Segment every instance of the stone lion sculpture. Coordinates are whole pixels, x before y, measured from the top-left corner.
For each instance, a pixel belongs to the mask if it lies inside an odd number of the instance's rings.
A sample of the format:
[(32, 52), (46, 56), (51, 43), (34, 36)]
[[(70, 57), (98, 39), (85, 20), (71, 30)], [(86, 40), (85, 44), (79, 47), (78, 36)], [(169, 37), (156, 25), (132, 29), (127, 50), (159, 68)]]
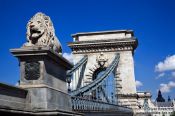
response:
[(56, 52), (61, 54), (62, 52), (61, 44), (60, 43), (55, 34), (55, 30), (54, 29), (53, 24), (49, 16), (46, 16), (45, 14), (38, 12), (40, 13), (35, 14), (29, 21), (26, 28), (27, 28), (27, 42), (22, 46), (25, 47), (35, 46), (42, 47), (49, 47)]

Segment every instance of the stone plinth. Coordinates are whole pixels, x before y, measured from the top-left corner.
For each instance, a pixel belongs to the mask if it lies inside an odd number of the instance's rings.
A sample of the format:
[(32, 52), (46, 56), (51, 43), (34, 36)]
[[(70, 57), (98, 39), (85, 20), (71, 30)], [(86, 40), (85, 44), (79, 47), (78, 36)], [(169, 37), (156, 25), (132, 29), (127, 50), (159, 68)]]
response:
[(72, 64), (71, 64), (64, 58), (60, 55), (54, 52), (47, 47), (24, 47), (26, 48), (12, 49), (10, 50), (13, 55), (19, 59), (20, 65), (20, 82), (19, 86), (28, 90), (29, 90), (29, 96), (27, 101), (29, 105), (28, 106), (29, 109), (57, 109), (67, 111), (71, 111), (71, 99), (69, 95), (67, 94), (66, 77), (66, 71), (72, 68)]

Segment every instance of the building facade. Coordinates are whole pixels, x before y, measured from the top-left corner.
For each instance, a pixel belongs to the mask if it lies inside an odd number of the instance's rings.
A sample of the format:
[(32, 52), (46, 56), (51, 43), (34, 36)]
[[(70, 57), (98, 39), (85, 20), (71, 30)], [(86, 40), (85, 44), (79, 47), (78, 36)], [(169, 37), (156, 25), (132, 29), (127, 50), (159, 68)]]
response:
[(161, 102), (153, 101), (151, 99), (151, 93), (149, 92), (137, 92), (138, 96), (138, 102), (137, 100), (138, 106), (138, 110), (136, 111), (137, 115), (144, 115), (159, 116), (169, 116), (171, 115), (174, 110), (175, 112), (175, 102), (174, 100), (170, 101)]

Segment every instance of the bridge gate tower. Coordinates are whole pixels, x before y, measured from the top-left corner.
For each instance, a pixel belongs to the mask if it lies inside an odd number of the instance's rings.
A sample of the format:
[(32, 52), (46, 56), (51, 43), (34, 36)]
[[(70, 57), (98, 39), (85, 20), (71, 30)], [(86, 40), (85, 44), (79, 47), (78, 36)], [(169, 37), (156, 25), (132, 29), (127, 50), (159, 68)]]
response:
[(75, 64), (81, 61), (81, 59), (85, 56), (87, 57), (87, 61), (86, 64), (76, 71), (73, 75), (72, 81), (70, 85), (72, 90), (75, 90), (82, 87), (87, 85), (93, 82), (96, 77), (108, 67), (109, 67), (113, 60), (114, 60), (116, 52), (117, 53), (119, 53), (120, 57), (118, 65), (113, 72), (114, 78), (114, 87), (115, 85), (114, 93), (114, 97), (117, 104), (120, 105), (131, 107), (131, 108), (136, 109), (136, 96), (137, 98), (136, 91), (136, 87), (134, 69), (134, 61), (133, 57), (134, 55), (134, 51), (137, 47), (138, 43), (136, 37), (134, 37), (134, 34), (132, 30), (116, 30), (112, 31), (91, 32), (85, 33), (77, 33), (72, 35), (73, 38), (73, 42), (68, 43), (68, 46), (72, 49), (73, 59), (73, 63)]

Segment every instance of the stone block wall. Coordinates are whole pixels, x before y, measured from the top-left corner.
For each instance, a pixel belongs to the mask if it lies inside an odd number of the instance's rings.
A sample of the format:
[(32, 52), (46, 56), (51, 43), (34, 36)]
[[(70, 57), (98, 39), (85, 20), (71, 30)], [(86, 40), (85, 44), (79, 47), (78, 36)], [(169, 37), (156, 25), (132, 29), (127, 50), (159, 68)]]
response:
[(0, 107), (3, 108), (19, 109), (24, 109), (22, 110), (26, 109), (26, 108), (28, 104), (27, 105), (26, 100), (28, 95), (28, 91), (17, 87), (11, 86), (6, 84), (0, 83)]

